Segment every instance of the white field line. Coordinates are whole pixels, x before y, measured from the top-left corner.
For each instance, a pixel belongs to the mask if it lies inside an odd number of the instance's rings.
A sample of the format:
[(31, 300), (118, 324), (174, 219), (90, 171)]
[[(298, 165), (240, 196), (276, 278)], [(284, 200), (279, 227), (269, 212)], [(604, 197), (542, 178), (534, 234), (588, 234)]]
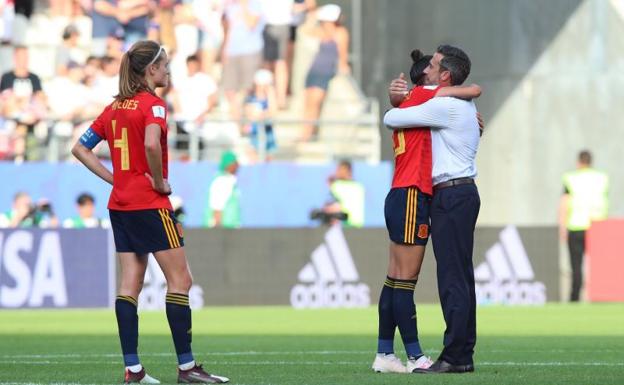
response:
[[(512, 366), (516, 367), (529, 366), (559, 367), (572, 366), (599, 367), (599, 366), (612, 367), (617, 367), (624, 366), (624, 362), (561, 362), (563, 361), (527, 362), (508, 361), (492, 362), (487, 361), (483, 362), (478, 361), (474, 364), (478, 367), (481, 366)], [(288, 361), (280, 360), (278, 361), (209, 361), (205, 364), (214, 365), (229, 365), (233, 366), (240, 365), (253, 365), (257, 366), (272, 365), (324, 365), (328, 366), (335, 365), (353, 365), (357, 366), (364, 365), (369, 365), (368, 361)], [(80, 361), (76, 360), (68, 361), (53, 361), (49, 360), (39, 361), (9, 360), (1, 360), (0, 364), (27, 365), (78, 365), (93, 364), (93, 361)], [(120, 364), (119, 360), (113, 361), (98, 361), (97, 364), (109, 364), (111, 365)]]
[[(248, 351), (208, 352), (193, 353), (198, 357), (213, 356), (268, 356), (291, 355), (369, 355), (373, 356), (376, 352), (367, 350), (311, 350), (289, 351), (257, 351), (252, 350)], [(8, 354), (0, 355), (0, 359), (46, 359), (77, 358), (121, 358), (121, 352), (115, 353), (98, 353), (84, 354), (80, 353), (62, 354)], [(556, 349), (544, 350), (540, 349), (528, 350), (513, 349), (505, 350), (490, 350), (480, 349), (480, 353), (564, 353), (568, 354), (573, 353), (586, 353), (595, 354), (597, 351), (583, 350), (574, 350)], [(171, 357), (175, 356), (174, 352), (163, 352), (159, 353), (141, 353), (140, 357)], [(621, 350), (600, 349), (600, 353), (621, 353)], [(428, 354), (440, 353), (440, 350), (432, 349), (428, 349), (423, 351)]]

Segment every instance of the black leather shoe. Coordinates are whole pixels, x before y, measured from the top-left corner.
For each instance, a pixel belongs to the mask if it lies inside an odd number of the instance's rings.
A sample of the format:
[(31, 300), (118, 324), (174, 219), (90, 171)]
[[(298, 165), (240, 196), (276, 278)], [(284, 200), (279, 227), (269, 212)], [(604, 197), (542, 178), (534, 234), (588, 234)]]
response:
[(430, 374), (445, 373), (463, 373), (474, 372), (474, 365), (470, 364), (462, 365), (455, 365), (451, 364), (446, 361), (438, 359), (427, 369), (421, 369), (417, 368), (413, 370), (413, 373), (426, 373)]

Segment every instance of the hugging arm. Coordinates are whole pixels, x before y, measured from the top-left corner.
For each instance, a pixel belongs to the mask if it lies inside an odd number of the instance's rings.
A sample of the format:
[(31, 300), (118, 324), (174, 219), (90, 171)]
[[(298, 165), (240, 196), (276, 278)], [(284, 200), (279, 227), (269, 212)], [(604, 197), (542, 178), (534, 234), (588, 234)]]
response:
[(384, 116), (384, 124), (390, 129), (394, 130), (408, 128), (423, 128), (436, 127), (440, 128), (448, 125), (449, 115), (448, 107), (446, 105), (445, 99), (439, 98), (434, 98), (420, 105), (406, 108), (395, 108), (388, 110)]
[(443, 87), (437, 90), (435, 97), (455, 97), (460, 99), (469, 100), (477, 98), (481, 95), (481, 87), (476, 84), (473, 84), (465, 86), (453, 86)]

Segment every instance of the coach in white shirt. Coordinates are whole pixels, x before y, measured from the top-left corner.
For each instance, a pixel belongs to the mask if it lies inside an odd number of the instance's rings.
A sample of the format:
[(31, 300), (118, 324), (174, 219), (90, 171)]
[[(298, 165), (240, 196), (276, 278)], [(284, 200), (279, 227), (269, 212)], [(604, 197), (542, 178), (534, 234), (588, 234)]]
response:
[[(388, 111), (384, 118), (384, 124), (392, 129), (403, 129), (415, 127), (430, 127), (432, 138), (433, 168), (432, 173), (434, 192), (431, 208), (431, 236), (437, 264), (438, 289), (446, 324), (444, 339), (444, 348), (436, 362), (428, 369), (415, 369), (415, 372), (431, 373), (446, 372), (464, 373), (474, 371), (473, 356), (476, 339), (476, 305), (473, 261), (474, 230), (480, 206), (480, 199), (474, 179), (477, 175), (475, 161), (480, 134), (474, 102), (448, 97), (432, 99), (418, 106), (400, 109), (396, 108)], [(469, 74), (471, 64), (467, 55), (459, 48), (443, 45), (438, 48), (425, 72), (427, 84), (445, 86), (462, 84)], [(406, 92), (408, 88), (398, 89), (391, 87), (389, 91), (398, 93)]]

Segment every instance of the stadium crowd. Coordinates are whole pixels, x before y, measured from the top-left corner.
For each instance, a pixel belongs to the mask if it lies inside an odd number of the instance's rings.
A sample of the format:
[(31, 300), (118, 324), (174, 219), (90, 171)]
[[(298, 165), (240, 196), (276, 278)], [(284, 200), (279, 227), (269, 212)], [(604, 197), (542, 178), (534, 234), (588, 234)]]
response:
[[(0, 159), (18, 162), (47, 159), (43, 149), (53, 145), (58, 146), (61, 161), (70, 159), (69, 148), (117, 92), (118, 72), (121, 55), (132, 43), (142, 39), (158, 40), (170, 54), (171, 83), (160, 95), (169, 103), (169, 120), (172, 125), (176, 148), (188, 157), (189, 134), (195, 132), (201, 139), (200, 148), (212, 142), (221, 145), (220, 151), (230, 149), (243, 136), (249, 143), (250, 153), (265, 153), (268, 160), (276, 145), (270, 121), (279, 111), (289, 108), (290, 79), (294, 45), (298, 32), (308, 32), (322, 42), (310, 68), (306, 82), (306, 109), (301, 116), (302, 122), (314, 122), (319, 116), (328, 81), (338, 72), (348, 72), (347, 56), (348, 34), (340, 25), (341, 11), (336, 5), (317, 7), (315, 0), (36, 0), (25, 1), (0, 0), (0, 36), (3, 61), (0, 89)], [(46, 19), (46, 36), (32, 37), (32, 23)], [(317, 129), (312, 124), (301, 136), (300, 141), (314, 140)], [(41, 73), (29, 72), (36, 67)]]

